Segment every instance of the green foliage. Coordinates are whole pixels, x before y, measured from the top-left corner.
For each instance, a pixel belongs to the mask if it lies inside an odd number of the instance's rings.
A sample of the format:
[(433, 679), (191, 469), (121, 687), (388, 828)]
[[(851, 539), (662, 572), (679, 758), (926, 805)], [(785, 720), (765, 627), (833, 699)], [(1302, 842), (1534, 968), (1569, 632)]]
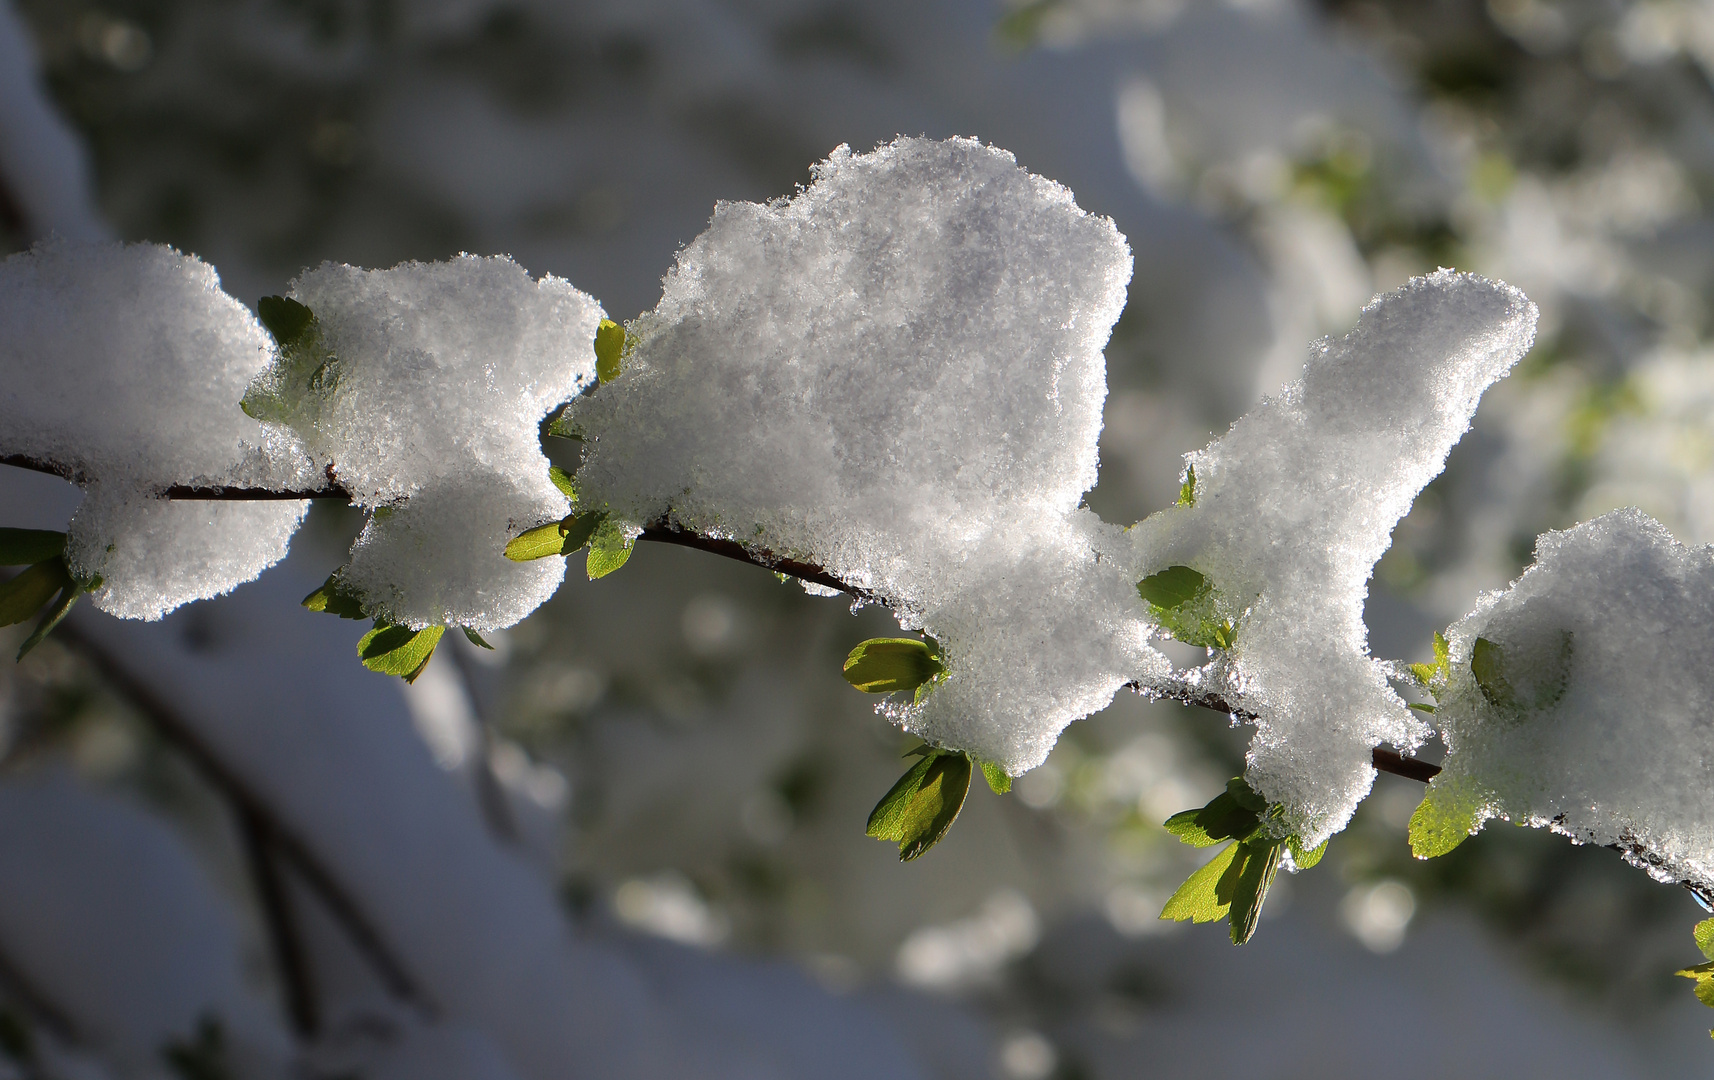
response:
[[(620, 523), (601, 513), (596, 520), (587, 538), (589, 550), (586, 561), (586, 572), (589, 580), (596, 580), (614, 572), (623, 566), (629, 558), (635, 544), (635, 536), (626, 534)], [(573, 534), (568, 532), (567, 541), (573, 540)]]
[(319, 322), (309, 307), (286, 297), (268, 296), (258, 301), (258, 317), (278, 342), (279, 354), (275, 364), (254, 379), (239, 405), (249, 417), (302, 429), (315, 421), (324, 402), (332, 396), (340, 376), (339, 359), (326, 348)]
[(1194, 646), (1230, 649), (1235, 639), (1236, 629), (1232, 620), (1222, 616), (1218, 593), (1204, 575), (1189, 566), (1176, 565), (1144, 578), (1137, 585), (1138, 593), (1149, 606), (1153, 617), (1174, 638)]
[(549, 473), (550, 481), (569, 499), (575, 504), (578, 500), (578, 491), (575, 479), (571, 474), (556, 466), (550, 466)]
[(868, 819), (866, 834), (877, 839), (898, 842), (900, 861), (910, 861), (925, 853), (943, 838), (960, 812), (970, 785), (973, 761), (966, 753), (925, 746), (913, 751), (921, 757), (878, 802)]
[(1190, 507), (1194, 505), (1195, 501), (1196, 478), (1193, 466), (1187, 466), (1185, 479), (1182, 483), (1176, 503), (1177, 507)]
[(469, 627), (461, 627), (461, 629), (468, 640), (475, 646), (491, 651), (495, 648), (483, 639), (477, 631)]
[(361, 597), (356, 590), (345, 583), (341, 575), (336, 571), (316, 590), (303, 599), (302, 606), (314, 612), (323, 612), (347, 619), (361, 619), (369, 616), (364, 609)]
[(0, 528), (0, 566), (26, 566), (60, 558), (63, 554), (67, 535), (62, 532), (9, 528)]
[(1001, 47), (1011, 51), (1022, 51), (1035, 45), (1040, 38), (1042, 24), (1061, 4), (1063, 0), (1029, 0), (999, 19), (994, 31), (996, 41)]
[(161, 1049), (161, 1056), (169, 1071), (180, 1080), (235, 1080), (236, 1074), (229, 1060), (223, 1027), (218, 1019), (206, 1015), (200, 1022), (194, 1036), (186, 1039), (171, 1040)]
[(1481, 828), (1486, 808), (1485, 801), (1463, 786), (1445, 778), (1444, 774), (1431, 781), (1423, 800), (1412, 814), (1409, 824), (1409, 840), (1413, 856), (1419, 859), (1435, 858), (1448, 853)]
[(282, 348), (294, 345), (306, 336), (316, 321), (314, 315), (308, 307), (292, 299), (279, 296), (265, 296), (260, 299), (257, 306), (259, 320)]
[(1408, 666), (1413, 677), (1421, 687), (1437, 697), (1443, 692), (1450, 674), (1449, 643), (1443, 634), (1437, 631), (1433, 637), (1434, 662), (1430, 664), (1414, 663)]
[(1298, 868), (1307, 870), (1321, 860), (1327, 843), (1306, 850), (1297, 837), (1270, 836), (1269, 824), (1280, 815), (1240, 777), (1232, 778), (1224, 791), (1203, 807), (1174, 814), (1164, 825), (1178, 839), (1195, 847), (1209, 847), (1226, 841), (1226, 847), (1182, 884), (1163, 908), (1161, 919), (1202, 923), (1228, 917), (1232, 943), (1242, 945), (1253, 936), (1265, 898), (1289, 849)]
[(1574, 637), (1569, 631), (1560, 631), (1519, 657), (1508, 658), (1506, 649), (1486, 638), (1478, 637), (1473, 646), (1470, 665), (1472, 674), (1483, 696), (1497, 709), (1514, 714), (1550, 708), (1562, 698), (1568, 686), (1574, 649)]
[(1704, 1005), (1714, 1008), (1714, 918), (1698, 922), (1693, 932), (1698, 947), (1709, 962), (1677, 971), (1676, 975), (1694, 980), (1693, 993)]
[(864, 641), (852, 650), (845, 661), (842, 672), (847, 681), (864, 693), (887, 693), (918, 690), (946, 672), (937, 648), (927, 641), (909, 638), (878, 638)]
[(595, 334), (594, 345), (597, 378), (602, 385), (613, 381), (621, 375), (623, 357), (627, 354), (627, 335), (623, 326), (612, 320), (602, 319)]
[(408, 683), (413, 682), (427, 665), (444, 631), (445, 626), (433, 626), (418, 630), (377, 620), (374, 627), (358, 643), (358, 653), (365, 667), (380, 673), (400, 676)]
[(979, 759), (973, 759), (981, 771), (991, 790), (996, 794), (1006, 794), (1012, 789), (1012, 777), (1001, 767), (995, 763)]
[[(528, 561), (553, 555), (570, 556), (583, 548), (608, 517), (606, 511), (592, 511), (582, 514), (572, 514), (559, 521), (528, 530), (509, 542), (505, 549), (506, 557), (515, 561)], [(625, 558), (621, 558), (612, 570), (623, 564)]]
[[(84, 593), (101, 587), (99, 576), (79, 581), (72, 578), (62, 555), (57, 555), (31, 565), (18, 574), (0, 584), (0, 626), (12, 625), (26, 620), (42, 610), (42, 617), (32, 632), (23, 642), (17, 655), (19, 661), (42, 642), (66, 615)], [(42, 541), (26, 541), (18, 546), (27, 549), (32, 542), (39, 545)], [(30, 532), (26, 530), (8, 530), (14, 532)]]

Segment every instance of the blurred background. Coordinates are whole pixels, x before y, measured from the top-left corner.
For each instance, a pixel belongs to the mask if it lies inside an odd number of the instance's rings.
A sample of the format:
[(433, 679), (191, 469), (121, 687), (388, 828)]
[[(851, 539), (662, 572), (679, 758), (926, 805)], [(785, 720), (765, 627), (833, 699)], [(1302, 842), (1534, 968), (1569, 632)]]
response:
[[(233, 594), (144, 626), (85, 612), (0, 678), (0, 1075), (247, 1080), (251, 1077), (893, 1076), (934, 1078), (1703, 1076), (1714, 1066), (1710, 1019), (1672, 970), (1696, 962), (1693, 899), (1600, 851), (1499, 823), (1439, 861), (1411, 861), (1403, 830), (1422, 788), (1386, 775), (1318, 869), (1276, 884), (1255, 941), (1235, 951), (1221, 929), (1158, 923), (1159, 906), (1197, 862), (1158, 823), (1209, 798), (1241, 767), (1246, 735), (1214, 714), (1120, 696), (1002, 799), (976, 789), (948, 841), (908, 866), (862, 827), (911, 745), (838, 675), (845, 652), (892, 621), (699, 552), (642, 544), (623, 572), (591, 584), (574, 572), (555, 600), (482, 652), (453, 642), (412, 688), (359, 669), (350, 647), (363, 628), (301, 611), (296, 602), (344, 559), (358, 516), (318, 502), (287, 563)], [(1347, 330), (1371, 295), (1443, 265), (1517, 284), (1543, 309), (1538, 347), (1484, 402), (1474, 427), (1401, 525), (1373, 583), (1367, 615), (1376, 656), (1426, 660), (1431, 635), (1527, 566), (1538, 532), (1638, 504), (1690, 544), (1714, 539), (1714, 3), (1665, 0), (443, 0), (11, 0), (0, 8), (0, 250), (19, 251), (46, 233), (168, 242), (215, 264), (228, 291), (250, 304), (325, 259), (379, 267), (470, 250), (566, 277), (624, 320), (652, 306), (677, 249), (700, 232), (717, 200), (788, 196), (838, 143), (864, 150), (897, 134), (977, 135), (1066, 186), (1130, 237), (1137, 269), (1110, 347), (1100, 482), (1088, 500), (1108, 521), (1130, 523), (1173, 501), (1184, 455), (1297, 374), (1311, 339)], [(0, 524), (61, 529), (78, 495), (57, 479), (0, 475)]]

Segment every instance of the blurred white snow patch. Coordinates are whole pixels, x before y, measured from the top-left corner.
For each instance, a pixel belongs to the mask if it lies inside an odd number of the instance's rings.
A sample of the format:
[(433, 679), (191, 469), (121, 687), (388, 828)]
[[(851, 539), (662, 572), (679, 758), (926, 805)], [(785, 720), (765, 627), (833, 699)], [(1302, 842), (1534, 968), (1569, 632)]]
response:
[(925, 926), (911, 933), (901, 945), (895, 958), (895, 971), (902, 982), (910, 986), (942, 992), (953, 992), (993, 983), (1006, 963), (1028, 954), (1039, 940), (1040, 924), (1034, 908), (1022, 894), (1010, 889), (1001, 889), (990, 896), (976, 912), (966, 918), (938, 926)]
[(1349, 890), (1341, 902), (1339, 910), (1341, 919), (1348, 930), (1364, 947), (1378, 954), (1392, 953), (1402, 945), (1408, 928), (1416, 912), (1415, 896), (1409, 886), (1397, 880), (1389, 879), (1374, 883), (1356, 886)]
[(768, 204), (720, 203), (707, 230), (681, 252), (656, 308), (632, 325), (638, 343), (620, 378), (572, 404), (570, 418), (589, 435), (579, 481), (586, 502), (636, 524), (668, 516), (686, 528), (818, 563), (839, 578), (887, 600), (905, 627), (935, 635), (951, 670), (923, 704), (894, 704), (887, 714), (910, 731), (998, 762), (1015, 775), (1040, 763), (1065, 725), (1106, 705), (1120, 685), (1166, 666), (1150, 647), (1122, 533), (1078, 505), (1094, 481), (1106, 378), (1102, 349), (1125, 299), (1131, 264), (1128, 246), (1109, 220), (1082, 212), (1067, 189), (1021, 169), (1010, 154), (975, 141), (902, 138), (867, 154), (837, 148), (799, 195)]
[(696, 595), (685, 605), (681, 619), (681, 628), (686, 644), (694, 655), (704, 659), (718, 657), (730, 651), (738, 644), (743, 625), (743, 613), (730, 598), (722, 594), (709, 592)]
[(429, 748), (438, 766), (449, 771), (461, 770), (482, 748), (482, 733), (471, 701), (454, 663), (446, 654), (438, 652), (413, 682), (402, 684), (401, 689), (415, 728)]
[(564, 810), (570, 799), (570, 784), (558, 769), (533, 762), (522, 748), (515, 743), (502, 740), (495, 745), (490, 755), (491, 766), (497, 779), (509, 790), (520, 793), (542, 811), (556, 814)]
[(1227, 434), (1186, 459), (1196, 476), (1194, 504), (1161, 511), (1129, 531), (1143, 575), (1177, 565), (1193, 567), (1217, 591), (1222, 617), (1236, 622), (1236, 644), (1173, 685), (1218, 692), (1231, 704), (1259, 715), (1245, 775), (1262, 796), (1286, 808), (1285, 825), (1312, 846), (1343, 827), (1373, 781), (1370, 749), (1383, 741), (1402, 747), (1418, 746), (1430, 731), (1387, 684), (1387, 670), (1369, 657), (1364, 612), (1368, 578), (1418, 491), (1443, 468), (1447, 452), (1466, 430), (1484, 390), (1513, 366), (1533, 344), (1536, 309), (1522, 293), (1501, 283), (1444, 269), (1373, 300), (1346, 337), (1316, 343), (1301, 378), (1236, 422)]
[(999, 1055), (1000, 1071), (1005, 1080), (1045, 1080), (1052, 1075), (1060, 1060), (1051, 1042), (1037, 1031), (1021, 1031), (1007, 1036), (1000, 1046)]
[(621, 921), (638, 930), (684, 944), (708, 948), (722, 944), (730, 935), (730, 924), (725, 915), (706, 901), (691, 882), (682, 875), (672, 871), (665, 871), (648, 878), (632, 878), (622, 883), (613, 895), (613, 910)]
[(55, 466), (90, 489), (85, 505), (72, 517), (69, 552), (74, 573), (104, 577), (95, 603), (116, 615), (153, 619), (183, 603), (224, 593), (282, 558), (304, 511), (296, 502), (238, 505), (163, 505), (156, 496), (172, 485), (259, 487), (278, 490), (316, 485), (320, 477), (294, 438), (247, 417), (238, 406), (247, 383), (267, 362), (273, 342), (246, 307), (222, 291), (214, 267), (162, 245), (79, 243), (53, 238), (0, 264), (0, 366), (12, 375), (0, 395), (0, 452)]
[(68, 1020), (80, 1037), (125, 1075), (152, 1075), (166, 1042), (191, 1038), (206, 1017), (218, 1022), (235, 1066), (244, 1076), (283, 1077), (293, 1047), (270, 1008), (248, 985), (237, 923), (228, 905), (171, 827), (135, 807), (84, 787), (62, 768), (9, 778), (0, 788), (0, 944), (19, 977)]
[(444, 622), (485, 631), (515, 624), (553, 593), (563, 579), (564, 559), (512, 562), (502, 554), (508, 538), (568, 513), (569, 501), (550, 481), (538, 438), (541, 419), (594, 378), (593, 334), (603, 312), (593, 299), (552, 275), (535, 279), (509, 258), (464, 256), (440, 263), (405, 263), (386, 271), (326, 263), (295, 280), (291, 294), (315, 313), (329, 361), (307, 382), (283, 364), (263, 374), (252, 392), (301, 437), (321, 466), (328, 466), (373, 516), (354, 547), (347, 580), (392, 621), (419, 628)]
[(1127, 168), (1135, 180), (1159, 199), (1172, 200), (1182, 196), (1184, 179), (1168, 126), (1165, 102), (1156, 84), (1139, 76), (1127, 82), (1119, 91), (1116, 103), (1116, 120), (1120, 147)]
[(1102, 910), (1109, 924), (1118, 932), (1128, 938), (1143, 937), (1175, 932), (1183, 927), (1181, 923), (1160, 919), (1161, 912), (1173, 890), (1154, 889), (1131, 883), (1122, 883), (1109, 889), (1104, 899)]
[(111, 232), (95, 211), (85, 148), (49, 103), (37, 61), (36, 48), (12, 3), (0, 3), (0, 184), (15, 203), (29, 237), (38, 240), (54, 234), (72, 241), (91, 242), (108, 240)]
[(1714, 726), (1708, 718), (1714, 695), (1714, 670), (1707, 662), (1707, 642), (1714, 637), (1714, 547), (1685, 548), (1660, 524), (1637, 509), (1622, 509), (1567, 530), (1538, 537), (1536, 561), (1509, 589), (1485, 595), (1478, 608), (1451, 628), (1451, 679), (1435, 718), (1449, 749), (1443, 770), (1430, 785), (1428, 798), (1448, 821), (1473, 828), (1492, 816), (1559, 832), (1583, 844), (1616, 845), (1657, 878), (1714, 886), (1714, 807), (1708, 799), (1707, 771), (1714, 758)]

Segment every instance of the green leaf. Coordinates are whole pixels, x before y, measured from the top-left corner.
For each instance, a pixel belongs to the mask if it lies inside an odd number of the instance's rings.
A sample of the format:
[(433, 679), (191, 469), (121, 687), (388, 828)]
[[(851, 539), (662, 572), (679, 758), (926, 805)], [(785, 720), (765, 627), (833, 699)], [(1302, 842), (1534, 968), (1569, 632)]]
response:
[(1173, 610), (1196, 598), (1206, 585), (1206, 577), (1188, 566), (1176, 565), (1144, 578), (1137, 586), (1139, 594), (1150, 604), (1165, 611)]
[(911, 861), (927, 851), (946, 834), (961, 809), (969, 788), (972, 770), (970, 758), (964, 753), (934, 749), (916, 762), (876, 805), (868, 820), (866, 833), (873, 838), (898, 842), (901, 861)]
[(1504, 674), (1504, 653), (1502, 648), (1486, 638), (1478, 637), (1473, 646), (1470, 665), (1473, 676), (1484, 697), (1494, 706), (1509, 709), (1517, 707), (1516, 696)]
[(558, 490), (575, 504), (578, 500), (579, 495), (575, 478), (569, 473), (557, 466), (550, 466), (549, 473), (550, 480)]
[(1485, 806), (1483, 800), (1475, 798), (1460, 788), (1442, 781), (1437, 777), (1430, 784), (1422, 802), (1412, 814), (1409, 824), (1409, 839), (1413, 855), (1420, 859), (1434, 858), (1448, 853), (1481, 828)]
[(1231, 941), (1236, 945), (1243, 945), (1253, 936), (1266, 896), (1278, 872), (1284, 847), (1284, 840), (1273, 840), (1263, 843), (1242, 843), (1247, 857), (1237, 878), (1230, 905)]
[(361, 596), (347, 584), (336, 570), (321, 586), (302, 600), (302, 606), (314, 612), (323, 612), (347, 619), (361, 619), (369, 616), (363, 607)]
[(364, 666), (380, 673), (400, 676), (408, 683), (413, 682), (426, 666), (438, 642), (445, 630), (445, 626), (431, 626), (421, 630), (413, 630), (406, 626), (386, 624), (378, 621), (374, 628), (363, 636), (358, 645), (358, 652)]
[(1261, 819), (1257, 812), (1239, 805), (1230, 793), (1223, 792), (1201, 808), (1184, 811), (1174, 815), (1164, 823), (1167, 830), (1183, 842), (1196, 847), (1208, 847), (1229, 839), (1246, 839), (1260, 827)]
[(86, 591), (84, 583), (73, 582), (67, 576), (65, 585), (30, 635), (22, 644), (17, 655), (19, 661), (43, 641), (65, 616)]
[(481, 648), (493, 651), (494, 647), (485, 641), (476, 630), (466, 626), (461, 628), (467, 639), (474, 645)]
[[(1437, 631), (1433, 637), (1434, 662), (1429, 664), (1413, 663), (1408, 666), (1410, 672), (1419, 685), (1437, 696), (1444, 688), (1450, 672), (1449, 642), (1443, 634)], [(1425, 711), (1434, 711), (1431, 707)]]
[(1227, 792), (1239, 806), (1259, 815), (1267, 810), (1268, 805), (1266, 800), (1252, 789), (1241, 775), (1227, 780)]
[(863, 641), (851, 651), (843, 665), (843, 675), (854, 687), (866, 693), (885, 693), (914, 690), (943, 673), (945, 669), (935, 651), (924, 641), (908, 638), (879, 638)]
[(0, 566), (26, 566), (60, 558), (63, 554), (67, 536), (64, 532), (10, 528), (0, 528)]
[(258, 301), (258, 318), (282, 347), (294, 344), (305, 334), (314, 320), (314, 315), (308, 307), (292, 299), (279, 296), (265, 296)]
[(1408, 703), (1407, 708), (1417, 711), (1432, 714), (1437, 711), (1436, 706), (1422, 703)]
[(609, 319), (602, 319), (595, 334), (594, 345), (597, 378), (601, 384), (610, 383), (620, 376), (627, 337), (623, 326)]
[[(620, 523), (601, 512), (587, 539), (589, 550), (586, 561), (586, 572), (589, 580), (597, 580), (621, 568), (629, 558), (634, 546), (635, 536), (627, 537)], [(575, 533), (568, 533), (567, 537), (568, 543)]]
[(1714, 918), (1700, 921), (1693, 929), (1694, 938), (1699, 949), (1710, 961), (1714, 961)]
[(1693, 991), (1698, 1000), (1706, 1006), (1714, 1008), (1714, 971), (1710, 971), (1714, 964), (1700, 965), (1675, 972), (1677, 976), (1695, 979), (1696, 981)]
[(1002, 767), (995, 763), (979, 759), (974, 759), (980, 768), (989, 787), (996, 794), (1006, 794), (1012, 789), (1012, 778)]
[(1478, 637), (1473, 646), (1470, 664), (1472, 674), (1484, 697), (1495, 707), (1513, 713), (1550, 708), (1563, 697), (1569, 682), (1574, 645), (1573, 635), (1567, 631), (1558, 631), (1509, 650), (1486, 638)]
[(1241, 853), (1242, 845), (1233, 841), (1195, 872), (1177, 889), (1164, 906), (1160, 918), (1173, 921), (1212, 922), (1227, 916), (1231, 902), (1218, 899), (1217, 887)]
[(1194, 505), (1195, 501), (1196, 478), (1195, 477), (1194, 466), (1187, 466), (1185, 479), (1181, 484), (1181, 488), (1177, 500), (1176, 505), (1180, 507), (1189, 507)]
[(12, 625), (29, 619), (69, 583), (70, 579), (61, 560), (56, 557), (35, 564), (0, 584), (0, 626)]
[(1303, 849), (1298, 838), (1294, 836), (1289, 838), (1288, 843), (1294, 864), (1300, 871), (1311, 869), (1321, 861), (1327, 849), (1329, 841), (1325, 840), (1319, 845), (1312, 849)]
[(547, 435), (554, 437), (581, 440), (584, 436), (583, 432), (570, 417), (570, 409), (566, 406), (548, 424), (545, 430)]
[[(566, 541), (569, 526), (575, 522), (575, 514), (560, 521), (554, 522), (527, 530), (507, 543), (504, 550), (505, 557), (513, 561), (525, 562), (550, 556), (567, 554)], [(571, 548), (574, 553), (578, 548)]]

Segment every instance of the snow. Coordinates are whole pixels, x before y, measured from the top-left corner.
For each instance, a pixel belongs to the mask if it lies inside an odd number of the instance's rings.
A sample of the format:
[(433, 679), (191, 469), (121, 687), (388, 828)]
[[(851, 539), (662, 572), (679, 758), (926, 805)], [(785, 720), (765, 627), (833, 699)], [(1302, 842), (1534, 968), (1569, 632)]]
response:
[(1348, 336), (1315, 344), (1302, 377), (1235, 423), (1228, 433), (1186, 459), (1195, 476), (1195, 504), (1158, 513), (1130, 531), (1145, 574), (1184, 564), (1206, 575), (1237, 625), (1236, 644), (1187, 680), (1258, 716), (1245, 774), (1256, 791), (1285, 807), (1284, 825), (1312, 845), (1341, 828), (1374, 780), (1369, 750), (1383, 741), (1408, 750), (1420, 744), (1429, 731), (1387, 684), (1387, 669), (1369, 657), (1363, 616), (1369, 575), (1415, 496), (1441, 470), (1450, 447), (1463, 435), (1484, 389), (1510, 369), (1532, 344), (1537, 311), (1521, 292), (1497, 282), (1444, 269), (1370, 302)]
[[(1714, 886), (1714, 811), (1707, 798), (1709, 764), (1714, 761), (1714, 675), (1707, 662), (1707, 644), (1714, 630), (1714, 547), (1688, 548), (1640, 510), (1627, 508), (1538, 539), (1535, 563), (1508, 589), (1491, 593), (1450, 631), (1451, 677), (1435, 717), (1449, 748), (1444, 771), (1433, 781), (1431, 796), (1473, 812), (1472, 829), (1489, 816), (1553, 830), (1580, 842), (1620, 845), (1659, 878)], [(1470, 663), (1478, 637), (1499, 646), (1502, 685), (1489, 678), (1487, 692), (1479, 685)]]
[(304, 509), (291, 501), (222, 506), (160, 503), (158, 493), (174, 484), (259, 486), (277, 490), (312, 485), (314, 470), (288, 434), (261, 426), (237, 408), (245, 386), (266, 362), (273, 343), (248, 309), (221, 290), (214, 267), (162, 245), (83, 244), (54, 238), (0, 262), (0, 365), (9, 374), (0, 393), (0, 452), (50, 463), (91, 488), (88, 502), (71, 523), (71, 569), (80, 576), (101, 575), (106, 583), (93, 597), (99, 607), (127, 617), (155, 618), (181, 603), (226, 592), (280, 559)]
[(406, 263), (385, 271), (328, 263), (304, 273), (292, 285), (292, 296), (314, 311), (329, 360), (321, 378), (296, 382), (286, 364), (276, 365), (255, 390), (280, 402), (283, 418), (362, 506), (375, 513), (353, 549), (347, 580), (388, 620), (416, 627), (450, 622), (484, 630), (512, 625), (552, 595), (564, 576), (563, 559), (516, 563), (502, 556), (506, 541), (524, 530), (566, 515), (570, 504), (548, 479), (548, 463), (539, 448), (539, 425), (544, 416), (594, 378), (593, 336), (603, 312), (593, 299), (552, 275), (535, 279), (509, 258), (462, 256), (440, 263)]
[(1121, 558), (1123, 535), (1078, 505), (1094, 478), (1106, 378), (1101, 349), (1125, 299), (1130, 249), (1110, 221), (1081, 211), (1066, 188), (1020, 169), (1010, 154), (969, 139), (901, 139), (862, 155), (841, 147), (813, 170), (814, 182), (793, 198), (766, 204), (721, 202), (707, 230), (681, 252), (656, 308), (631, 326), (638, 343), (617, 380), (573, 404), (568, 417), (589, 437), (578, 479), (583, 499), (635, 524), (659, 520), (817, 564), (891, 605), (902, 625), (937, 637), (951, 671), (921, 705), (893, 703), (889, 715), (926, 739), (978, 753), (1017, 774), (1041, 762), (1066, 724), (1105, 705), (1123, 683), (1166, 665), (1146, 644), (1146, 617)]

